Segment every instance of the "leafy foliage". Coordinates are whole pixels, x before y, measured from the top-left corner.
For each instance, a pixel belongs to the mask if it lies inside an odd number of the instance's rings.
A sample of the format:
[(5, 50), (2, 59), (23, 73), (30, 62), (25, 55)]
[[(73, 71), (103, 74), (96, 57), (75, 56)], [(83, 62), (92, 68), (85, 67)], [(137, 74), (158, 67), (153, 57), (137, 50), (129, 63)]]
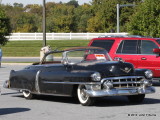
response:
[(74, 0), (72, 0), (68, 2), (67, 5), (73, 5), (74, 7), (78, 7), (79, 6), (78, 1)]
[(92, 12), (91, 7), (89, 4), (85, 4), (83, 5), (82, 5), (75, 9), (75, 13), (74, 11), (75, 17), (74, 23), (75, 25), (75, 32), (88, 32), (90, 31), (87, 31), (88, 21), (92, 16)]
[(8, 40), (6, 37), (7, 36), (10, 34), (11, 30), (10, 26), (10, 22), (8, 18), (6, 16), (4, 11), (0, 6), (0, 45), (5, 45)]
[(130, 22), (128, 24), (128, 31), (132, 33), (133, 34), (137, 34), (146, 36), (159, 37), (160, 31), (160, 4), (160, 0), (145, 0), (145, 2), (144, 2), (139, 5), (135, 11), (134, 15), (130, 18)]
[(51, 15), (47, 17), (47, 27), (49, 32), (69, 32), (74, 31), (74, 8), (71, 4), (71, 6), (67, 6), (63, 4), (56, 4), (55, 7), (52, 8), (50, 12), (50, 13), (47, 14)]
[[(79, 5), (77, 0), (71, 0), (67, 3), (58, 2), (60, 3), (50, 2), (46, 3), (46, 13), (47, 27), (46, 25), (47, 32), (116, 32), (117, 16), (116, 5), (118, 4), (122, 5), (129, 4), (134, 4), (137, 6), (120, 7), (120, 32), (129, 32), (133, 34), (140, 35), (150, 36), (155, 37), (160, 37), (159, 32), (160, 34), (160, 13), (159, 15), (160, 7), (160, 0), (93, 0), (88, 4)], [(44, 6), (38, 5), (28, 5), (24, 7), (22, 4), (16, 3), (13, 5), (15, 6), (5, 5), (2, 6), (4, 9), (11, 22), (11, 26), (14, 32), (42, 32), (42, 7)]]

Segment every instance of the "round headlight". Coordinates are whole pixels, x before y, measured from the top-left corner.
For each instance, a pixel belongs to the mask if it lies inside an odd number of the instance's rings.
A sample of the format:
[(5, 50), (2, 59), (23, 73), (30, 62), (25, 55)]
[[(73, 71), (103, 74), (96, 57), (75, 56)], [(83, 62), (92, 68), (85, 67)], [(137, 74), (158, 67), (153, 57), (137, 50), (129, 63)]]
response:
[(147, 70), (146, 72), (145, 70), (145, 74), (146, 78), (151, 79), (153, 76), (153, 74), (151, 70)]
[(92, 74), (91, 77), (93, 81), (100, 81), (101, 80), (101, 76), (99, 72), (96, 72)]

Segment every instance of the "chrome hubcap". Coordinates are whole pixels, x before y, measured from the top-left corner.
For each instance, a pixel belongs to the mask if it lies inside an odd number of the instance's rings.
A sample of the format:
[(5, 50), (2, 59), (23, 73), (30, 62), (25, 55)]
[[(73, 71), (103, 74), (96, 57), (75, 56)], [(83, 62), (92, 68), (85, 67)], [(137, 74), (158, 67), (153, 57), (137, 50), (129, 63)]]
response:
[(87, 90), (84, 88), (82, 88), (80, 92), (81, 97), (84, 101), (88, 99), (88, 97), (85, 91)]

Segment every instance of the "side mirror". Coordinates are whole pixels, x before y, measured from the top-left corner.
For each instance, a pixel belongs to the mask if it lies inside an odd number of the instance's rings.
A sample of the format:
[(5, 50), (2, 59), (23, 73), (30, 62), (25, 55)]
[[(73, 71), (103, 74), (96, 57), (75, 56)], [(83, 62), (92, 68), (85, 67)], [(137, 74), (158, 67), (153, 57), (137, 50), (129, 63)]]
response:
[(158, 48), (154, 48), (153, 50), (153, 54), (154, 53), (158, 56), (160, 56), (160, 49)]

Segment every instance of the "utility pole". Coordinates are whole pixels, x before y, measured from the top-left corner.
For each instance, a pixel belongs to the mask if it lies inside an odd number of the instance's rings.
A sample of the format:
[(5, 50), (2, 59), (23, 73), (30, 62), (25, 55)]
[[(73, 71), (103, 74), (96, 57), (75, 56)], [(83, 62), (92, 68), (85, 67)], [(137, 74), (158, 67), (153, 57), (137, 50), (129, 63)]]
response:
[(119, 20), (119, 12), (120, 6), (121, 5), (117, 4), (117, 33), (121, 32), (120, 31)]
[(132, 6), (132, 7), (137, 5), (133, 4), (125, 4), (123, 5), (117, 4), (117, 33), (121, 32), (120, 31), (120, 18), (119, 20), (120, 14), (120, 9), (121, 7), (125, 7)]
[(45, 0), (43, 0), (43, 47), (47, 46), (46, 45), (46, 9)]

